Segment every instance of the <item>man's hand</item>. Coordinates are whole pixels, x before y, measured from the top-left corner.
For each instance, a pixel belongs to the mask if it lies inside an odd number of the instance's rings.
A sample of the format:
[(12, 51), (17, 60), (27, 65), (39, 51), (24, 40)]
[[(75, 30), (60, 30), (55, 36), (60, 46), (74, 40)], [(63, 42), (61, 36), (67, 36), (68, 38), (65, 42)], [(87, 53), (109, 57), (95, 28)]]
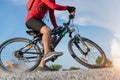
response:
[(68, 12), (71, 14), (75, 14), (75, 9), (77, 8), (70, 6), (68, 6)]

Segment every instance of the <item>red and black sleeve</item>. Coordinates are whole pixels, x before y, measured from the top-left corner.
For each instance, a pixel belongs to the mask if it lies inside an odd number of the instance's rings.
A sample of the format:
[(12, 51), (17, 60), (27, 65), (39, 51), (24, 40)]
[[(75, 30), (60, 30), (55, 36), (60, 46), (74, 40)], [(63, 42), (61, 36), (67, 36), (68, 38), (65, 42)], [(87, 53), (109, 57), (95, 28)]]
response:
[(55, 3), (55, 0), (41, 0), (42, 2), (46, 4), (46, 5), (52, 9), (57, 10), (67, 10), (69, 8), (66, 6), (62, 6)]

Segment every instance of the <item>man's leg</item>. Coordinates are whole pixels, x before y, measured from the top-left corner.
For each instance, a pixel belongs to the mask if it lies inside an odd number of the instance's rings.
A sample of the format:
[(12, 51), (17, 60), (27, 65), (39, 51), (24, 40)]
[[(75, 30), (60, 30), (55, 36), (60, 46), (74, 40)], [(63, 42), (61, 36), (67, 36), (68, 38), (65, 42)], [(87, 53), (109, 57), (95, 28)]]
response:
[(40, 31), (40, 33), (42, 33), (43, 34), (42, 39), (43, 44), (44, 48), (44, 56), (41, 61), (40, 66), (40, 67), (44, 67), (44, 66), (46, 62), (46, 60), (48, 60), (55, 56), (60, 56), (64, 53), (60, 52), (51, 52), (49, 48), (50, 39), (50, 35), (51, 31), (50, 28), (45, 25), (45, 26), (42, 27)]
[[(49, 51), (49, 46), (50, 34), (51, 31), (49, 27), (45, 26), (43, 26), (40, 31), (43, 35), (42, 37), (42, 41), (44, 46), (44, 54), (47, 54), (50, 50)], [(45, 61), (43, 60), (41, 60), (40, 67), (44, 67), (45, 63)]]
[(41, 61), (40, 66), (40, 67), (44, 67), (46, 61), (50, 59), (55, 56), (59, 56), (63, 54), (60, 52), (51, 52), (49, 48), (49, 44), (50, 36), (51, 31), (49, 27), (47, 27), (45, 23), (40, 20), (35, 18), (31, 18), (30, 20), (26, 22), (26, 25), (27, 27), (36, 31), (38, 31), (43, 34), (42, 39), (43, 44), (44, 46), (43, 45), (44, 49), (44, 55)]

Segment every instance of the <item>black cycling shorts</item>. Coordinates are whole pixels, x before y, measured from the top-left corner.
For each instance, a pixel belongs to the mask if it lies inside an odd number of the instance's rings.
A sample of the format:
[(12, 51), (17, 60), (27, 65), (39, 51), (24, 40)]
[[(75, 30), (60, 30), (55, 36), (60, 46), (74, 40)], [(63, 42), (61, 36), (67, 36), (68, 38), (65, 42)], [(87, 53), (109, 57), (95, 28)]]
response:
[(35, 18), (32, 18), (26, 22), (26, 24), (27, 28), (35, 30), (40, 32), (41, 28), (46, 25), (44, 22), (39, 19)]

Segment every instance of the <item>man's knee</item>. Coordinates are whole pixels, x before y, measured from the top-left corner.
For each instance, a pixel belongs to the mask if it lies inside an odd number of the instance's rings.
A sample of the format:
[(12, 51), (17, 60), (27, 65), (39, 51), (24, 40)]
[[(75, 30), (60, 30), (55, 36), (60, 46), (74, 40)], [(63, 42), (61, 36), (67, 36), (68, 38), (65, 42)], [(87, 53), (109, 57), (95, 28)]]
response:
[(48, 27), (47, 26), (43, 26), (40, 31), (40, 32), (44, 34), (45, 33), (50, 33), (51, 31), (52, 30)]

